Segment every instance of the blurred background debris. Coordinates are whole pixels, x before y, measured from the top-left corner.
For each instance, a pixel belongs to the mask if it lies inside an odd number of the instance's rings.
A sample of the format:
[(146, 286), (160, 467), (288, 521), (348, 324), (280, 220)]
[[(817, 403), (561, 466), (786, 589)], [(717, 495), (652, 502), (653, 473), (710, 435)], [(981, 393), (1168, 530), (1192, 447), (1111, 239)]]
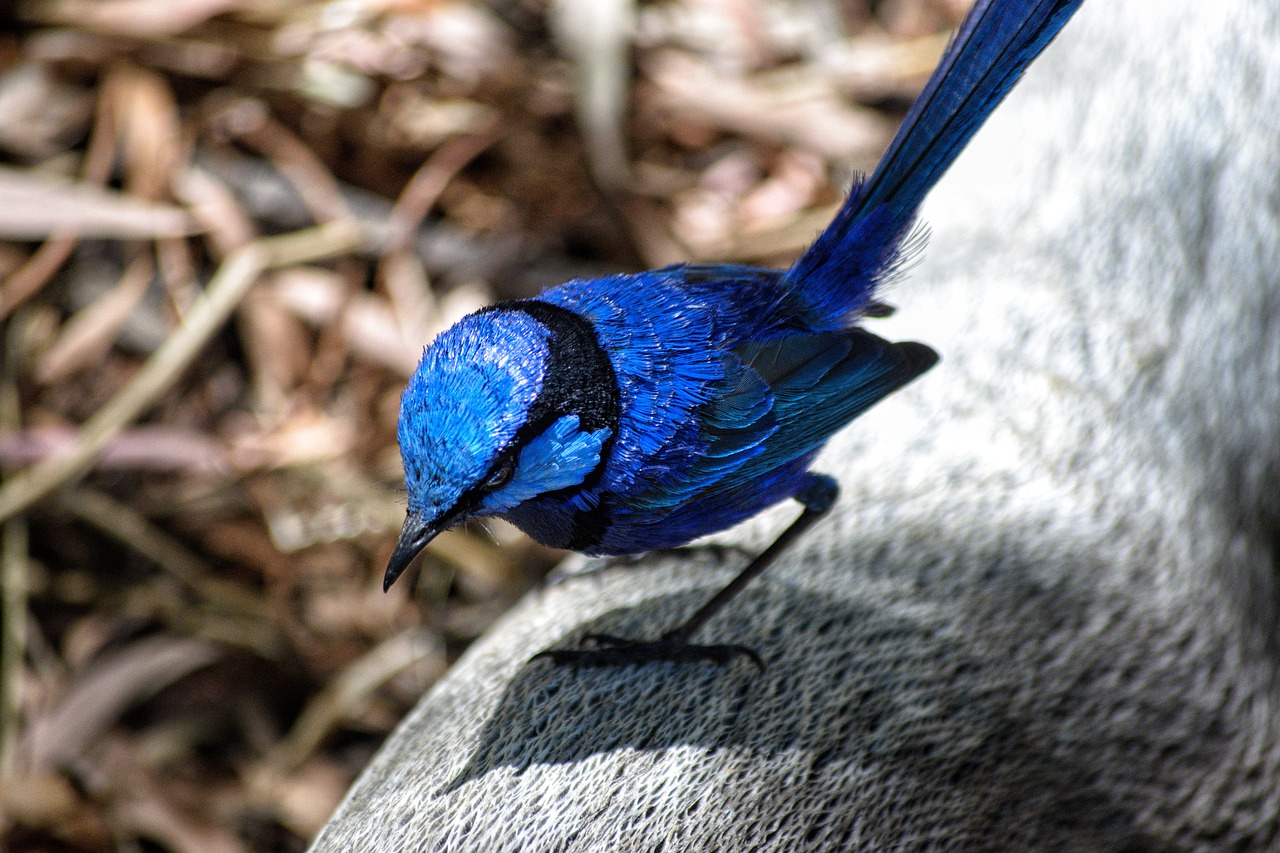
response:
[(468, 311), (575, 277), (700, 259), (785, 264), (824, 226), (856, 170), (870, 170), (937, 58), (968, 0), (31, 0), (9, 5), (0, 41), (0, 847), (15, 851), (301, 851), (392, 726), (491, 622), (561, 559), (500, 522), (450, 532), (432, 543), (411, 580), (383, 595), (380, 579), (404, 510), (395, 426), (400, 392), (426, 341)]

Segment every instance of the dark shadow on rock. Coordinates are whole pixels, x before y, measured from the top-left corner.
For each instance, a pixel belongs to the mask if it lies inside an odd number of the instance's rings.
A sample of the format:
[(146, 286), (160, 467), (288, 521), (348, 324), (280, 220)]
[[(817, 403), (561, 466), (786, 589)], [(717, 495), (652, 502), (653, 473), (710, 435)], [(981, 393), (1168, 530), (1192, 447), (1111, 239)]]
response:
[[(481, 732), (467, 765), (438, 794), (447, 796), (496, 769), (511, 768), (519, 774), (534, 766), (572, 763), (621, 750), (657, 753), (675, 747), (751, 753), (761, 768), (788, 751), (806, 755), (807, 777), (786, 782), (830, 798), (831, 822), (847, 822), (851, 834), (867, 795), (854, 788), (869, 775), (894, 778), (892, 809), (924, 813), (946, 801), (957, 825), (975, 828), (978, 848), (987, 827), (1025, 826), (1029, 847), (1053, 837), (1085, 842), (1081, 849), (1134, 850), (1154, 848), (1139, 837), (1134, 819), (1090, 781), (1096, 775), (1063, 759), (1032, 723), (1009, 716), (1019, 680), (1002, 669), (1008, 662), (973, 656), (958, 640), (915, 620), (821, 594), (774, 586), (745, 592), (698, 637), (699, 641), (742, 643), (758, 651), (767, 663), (763, 674), (744, 659), (724, 667), (708, 664), (654, 664), (578, 669), (541, 660), (530, 662), (511, 682)], [(556, 648), (572, 648), (588, 632), (640, 637), (694, 609), (706, 596), (702, 592), (652, 598), (637, 607), (613, 611), (563, 637)]]

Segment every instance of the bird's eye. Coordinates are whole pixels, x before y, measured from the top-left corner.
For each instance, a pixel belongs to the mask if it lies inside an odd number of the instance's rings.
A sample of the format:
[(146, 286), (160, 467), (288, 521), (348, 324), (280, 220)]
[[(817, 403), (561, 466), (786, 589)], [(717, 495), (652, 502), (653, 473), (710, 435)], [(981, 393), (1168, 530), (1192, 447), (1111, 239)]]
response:
[(513, 459), (507, 459), (500, 464), (495, 470), (491, 472), (482, 487), (487, 491), (493, 491), (500, 488), (508, 483), (514, 475), (515, 469), (515, 463)]

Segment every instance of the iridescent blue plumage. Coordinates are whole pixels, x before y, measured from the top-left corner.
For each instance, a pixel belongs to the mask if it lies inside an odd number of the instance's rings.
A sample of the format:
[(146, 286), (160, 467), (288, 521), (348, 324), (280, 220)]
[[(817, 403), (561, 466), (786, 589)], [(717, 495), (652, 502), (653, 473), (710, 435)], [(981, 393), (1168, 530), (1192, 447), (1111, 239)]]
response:
[(730, 526), (782, 500), (795, 497), (806, 510), (798, 521), (703, 610), (655, 643), (630, 643), (611, 638), (609, 648), (547, 653), (556, 660), (588, 664), (640, 659), (726, 658), (743, 649), (688, 645), (688, 636), (835, 500), (835, 483), (807, 468), (832, 433), (937, 362), (934, 352), (920, 343), (891, 343), (851, 324), (876, 309), (875, 288), (902, 263), (904, 244), (923, 198), (1030, 63), (1082, 3), (978, 0), (876, 171), (854, 189), (829, 227), (786, 272), (733, 265), (689, 265), (566, 283), (532, 300), (504, 303), (466, 318), (431, 344), (403, 397), (399, 432), (410, 508), (385, 580), (388, 586), (435, 533), (472, 515), (502, 515), (544, 543), (594, 554), (630, 553), (674, 546)]

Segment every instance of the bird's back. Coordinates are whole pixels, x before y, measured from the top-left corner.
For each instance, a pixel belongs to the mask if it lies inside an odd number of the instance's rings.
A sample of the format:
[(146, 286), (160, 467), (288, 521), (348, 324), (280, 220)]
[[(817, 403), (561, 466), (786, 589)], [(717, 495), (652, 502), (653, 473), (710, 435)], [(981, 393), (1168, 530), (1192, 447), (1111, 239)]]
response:
[(586, 490), (542, 496), (513, 509), (507, 517), (543, 543), (595, 554), (628, 553), (676, 546), (739, 522), (793, 495), (813, 456), (830, 435), (874, 403), (934, 365), (937, 355), (922, 345), (891, 343), (860, 329), (817, 333), (796, 309), (779, 271), (732, 265), (682, 265), (645, 273), (566, 283), (538, 299), (577, 312), (594, 326), (601, 346), (612, 361), (620, 393), (620, 421), (603, 472)]

